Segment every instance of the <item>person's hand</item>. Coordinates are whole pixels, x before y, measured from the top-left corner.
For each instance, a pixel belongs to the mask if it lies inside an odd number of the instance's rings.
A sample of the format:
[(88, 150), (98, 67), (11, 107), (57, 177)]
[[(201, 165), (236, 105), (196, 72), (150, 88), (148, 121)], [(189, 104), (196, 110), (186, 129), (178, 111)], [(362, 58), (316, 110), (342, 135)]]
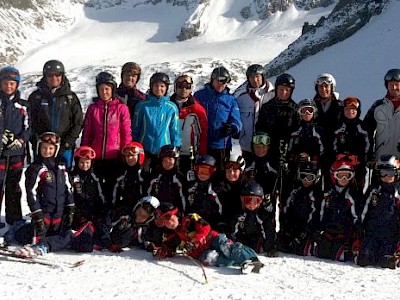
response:
[(22, 148), (23, 147), (23, 143), (18, 139), (14, 139), (8, 146), (7, 144), (7, 148), (11, 150), (18, 150)]
[(228, 137), (228, 136), (232, 135), (233, 130), (233, 126), (229, 123), (224, 123), (223, 127), (222, 128), (222, 134), (224, 137)]
[(46, 230), (46, 226), (44, 221), (44, 217), (42, 211), (37, 211), (31, 215), (34, 224), (35, 232), (36, 236), (40, 236), (44, 235)]
[(4, 129), (2, 137), (2, 143), (5, 145), (7, 145), (11, 143), (15, 140), (15, 136), (14, 133), (7, 129)]
[(120, 245), (116, 244), (111, 244), (107, 249), (112, 252), (115, 253), (119, 253), (123, 251)]
[(74, 205), (70, 206), (67, 206), (65, 209), (65, 224), (66, 228), (71, 228), (71, 227), (73, 223), (75, 211), (76, 209)]
[(184, 253), (193, 251), (193, 249), (194, 251), (196, 247), (193, 243), (189, 242), (187, 244), (186, 242), (183, 246), (183, 249), (182, 249)]
[(164, 259), (169, 256), (170, 256), (170, 251), (167, 247), (163, 246), (154, 250), (153, 253), (154, 257), (159, 260)]

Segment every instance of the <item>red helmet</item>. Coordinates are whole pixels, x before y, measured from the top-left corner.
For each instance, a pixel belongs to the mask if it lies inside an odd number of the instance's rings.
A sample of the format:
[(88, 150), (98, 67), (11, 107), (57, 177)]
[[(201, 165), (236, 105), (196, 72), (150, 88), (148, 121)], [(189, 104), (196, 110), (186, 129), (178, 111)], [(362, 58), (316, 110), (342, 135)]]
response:
[(143, 165), (145, 159), (145, 155), (143, 147), (141, 143), (137, 142), (132, 142), (124, 146), (121, 152), (123, 156), (129, 156), (127, 155), (137, 154), (139, 158), (138, 159), (139, 165)]
[(95, 151), (90, 147), (88, 146), (81, 146), (75, 151), (74, 156), (76, 158), (84, 158), (91, 159), (91, 160), (95, 159), (96, 155)]
[(355, 176), (354, 167), (350, 160), (344, 159), (341, 160), (338, 160), (334, 162), (330, 170), (330, 174), (332, 182), (332, 183), (336, 185), (337, 183), (338, 178), (337, 177), (337, 173), (340, 172), (347, 171), (349, 175), (348, 174), (347, 178), (349, 181)]

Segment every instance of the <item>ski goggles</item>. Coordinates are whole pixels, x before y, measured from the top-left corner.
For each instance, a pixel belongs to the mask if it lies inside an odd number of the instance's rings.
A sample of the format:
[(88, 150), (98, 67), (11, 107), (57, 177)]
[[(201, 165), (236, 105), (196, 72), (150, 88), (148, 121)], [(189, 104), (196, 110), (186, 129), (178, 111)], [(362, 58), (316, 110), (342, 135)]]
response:
[(317, 176), (315, 174), (306, 172), (300, 172), (299, 175), (299, 179), (302, 181), (312, 182), (316, 180)]
[(317, 85), (321, 85), (325, 84), (329, 85), (333, 84), (333, 81), (331, 77), (321, 77), (317, 79), (316, 82)]
[(262, 203), (263, 199), (261, 196), (249, 195), (244, 195), (246, 196), (241, 196), (241, 199), (244, 205), (260, 205)]
[(313, 115), (315, 112), (315, 107), (311, 106), (304, 106), (302, 107), (298, 110), (298, 111), (301, 116), (308, 115)]
[(10, 68), (11, 69), (4, 70), (2, 71), (1, 78), (5, 80), (6, 79), (15, 81), (20, 82), (21, 78), (19, 73), (16, 69)]
[(400, 73), (396, 72), (389, 72), (385, 77), (384, 79), (386, 82), (391, 81), (395, 81), (400, 82)]
[(241, 165), (239, 163), (233, 162), (227, 162), (225, 166), (225, 170), (232, 171), (241, 170)]
[(343, 102), (343, 106), (346, 107), (352, 107), (356, 109), (358, 109), (360, 105), (360, 104), (357, 98), (349, 97), (350, 98), (346, 98)]
[(122, 152), (123, 155), (126, 156), (133, 156), (137, 155), (141, 153), (144, 153), (143, 149), (141, 149), (138, 147), (124, 147), (123, 151)]
[(178, 209), (176, 208), (171, 211), (167, 212), (163, 214), (162, 212), (156, 211), (156, 217), (154, 222), (157, 227), (163, 227), (168, 223), (172, 216), (177, 214), (178, 213)]
[(76, 157), (83, 158), (91, 159), (91, 160), (95, 159), (96, 155), (94, 150), (93, 149), (88, 147), (89, 148), (86, 148), (78, 149), (75, 154)]
[(217, 76), (216, 79), (219, 83), (224, 84), (228, 83), (229, 82), (229, 78), (225, 76)]
[(349, 181), (354, 178), (354, 173), (353, 171), (343, 170), (339, 170), (334, 172), (334, 178), (337, 180), (345, 180)]
[(263, 145), (270, 145), (270, 137), (267, 135), (256, 135), (252, 137), (252, 143), (256, 145), (262, 144)]
[(195, 168), (195, 173), (199, 176), (209, 176), (213, 174), (216, 168), (208, 165), (196, 165)]
[(379, 169), (379, 173), (380, 177), (395, 177), (397, 173), (397, 170), (393, 169)]
[(181, 83), (177, 83), (176, 87), (179, 89), (186, 89), (190, 90), (192, 89), (192, 85), (191, 83), (183, 82)]
[(41, 142), (44, 142), (52, 144), (57, 145), (60, 143), (60, 137), (54, 133), (52, 132), (46, 132), (42, 134), (41, 133), (40, 138), (39, 136)]

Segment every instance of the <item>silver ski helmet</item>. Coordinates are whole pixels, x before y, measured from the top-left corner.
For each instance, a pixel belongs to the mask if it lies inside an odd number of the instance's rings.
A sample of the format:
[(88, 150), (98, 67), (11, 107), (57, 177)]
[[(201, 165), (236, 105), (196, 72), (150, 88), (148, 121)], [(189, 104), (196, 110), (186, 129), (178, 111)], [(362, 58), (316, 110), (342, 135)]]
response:
[(331, 90), (332, 94), (335, 90), (336, 88), (336, 80), (332, 74), (328, 73), (322, 73), (318, 75), (315, 81), (315, 91), (318, 92), (318, 86), (324, 84), (331, 85)]

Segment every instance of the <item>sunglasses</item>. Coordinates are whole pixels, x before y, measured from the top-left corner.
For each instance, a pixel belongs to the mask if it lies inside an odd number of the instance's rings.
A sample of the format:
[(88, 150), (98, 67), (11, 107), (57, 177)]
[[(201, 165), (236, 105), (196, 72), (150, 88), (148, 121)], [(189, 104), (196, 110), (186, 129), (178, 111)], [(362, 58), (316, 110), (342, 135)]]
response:
[(177, 83), (177, 88), (180, 89), (186, 89), (190, 90), (192, 89), (192, 85), (191, 83), (187, 83), (185, 80), (185, 82), (179, 83)]
[(299, 179), (303, 181), (312, 182), (316, 180), (317, 176), (315, 174), (306, 172), (300, 172), (299, 175)]
[(320, 85), (325, 84), (329, 85), (333, 84), (332, 78), (328, 77), (320, 77), (322, 78), (318, 78), (316, 81), (317, 85)]
[(334, 178), (337, 180), (345, 180), (350, 181), (354, 176), (354, 172), (350, 171), (343, 170), (339, 170), (334, 172)]
[(62, 73), (46, 73), (46, 77), (50, 77), (48, 78), (55, 77), (61, 77), (62, 75)]
[(40, 138), (41, 142), (49, 143), (51, 144), (58, 145), (60, 142), (60, 137), (53, 133), (49, 133), (47, 132), (42, 134), (41, 133)]
[(211, 166), (207, 165), (198, 165), (196, 166), (195, 167), (195, 172), (197, 175), (204, 176), (209, 176), (213, 174), (215, 170), (215, 168)]
[(313, 115), (315, 111), (315, 108), (311, 106), (304, 106), (299, 109), (299, 112), (301, 116), (308, 115)]
[(380, 169), (379, 171), (380, 177), (392, 177), (396, 176), (397, 172), (396, 170), (390, 169)]
[(79, 152), (79, 157), (85, 158), (93, 160), (95, 157), (96, 156), (94, 150), (90, 149), (84, 149)]
[(241, 198), (244, 205), (258, 205), (262, 203), (263, 199), (263, 198), (259, 196), (249, 195), (245, 195), (247, 196), (242, 196)]
[(256, 135), (252, 137), (252, 143), (256, 145), (262, 144), (263, 145), (270, 145), (270, 137), (267, 135)]

